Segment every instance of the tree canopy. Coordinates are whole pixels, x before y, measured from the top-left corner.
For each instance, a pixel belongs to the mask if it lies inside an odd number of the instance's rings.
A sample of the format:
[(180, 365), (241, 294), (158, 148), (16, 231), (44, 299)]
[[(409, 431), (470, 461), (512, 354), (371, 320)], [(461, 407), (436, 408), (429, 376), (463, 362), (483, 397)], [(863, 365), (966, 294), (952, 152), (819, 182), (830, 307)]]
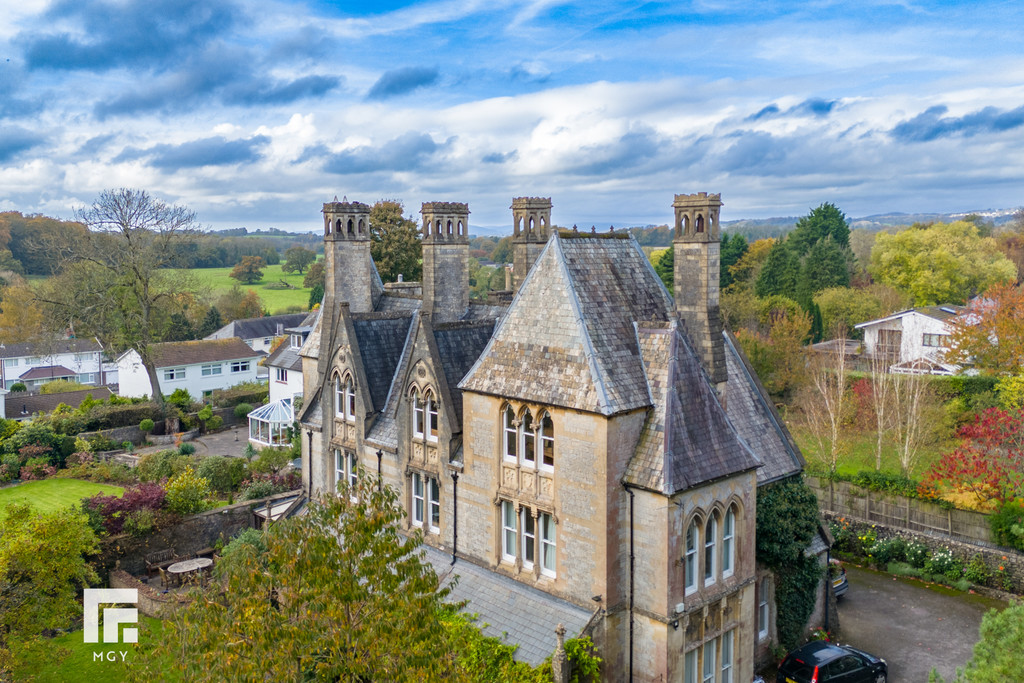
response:
[(228, 276), (244, 284), (254, 284), (262, 280), (263, 276), (263, 270), (267, 264), (261, 256), (245, 256), (234, 268)]
[(422, 246), (416, 222), (402, 216), (404, 208), (401, 202), (393, 200), (382, 200), (375, 203), (370, 213), (371, 255), (383, 282), (395, 282), (401, 274), (406, 281), (416, 281), (422, 277)]
[(994, 286), (987, 291), (984, 299), (976, 301), (967, 312), (952, 320), (952, 332), (949, 340), (950, 346), (944, 357), (951, 362), (965, 365), (972, 364), (983, 373), (998, 375), (1019, 375), (1024, 373), (1024, 290), (1019, 286), (1007, 284)]
[(758, 297), (766, 297), (772, 295), (780, 295), (794, 298), (797, 283), (799, 276), (799, 264), (793, 253), (788, 247), (785, 241), (780, 240), (773, 244), (761, 269), (755, 285), (755, 292)]
[(316, 260), (316, 252), (300, 245), (296, 245), (287, 249), (284, 254), (286, 261), (282, 267), (282, 271), (287, 272), (297, 272), (300, 274)]
[(823, 203), (798, 220), (795, 229), (787, 236), (787, 242), (797, 256), (802, 256), (808, 252), (814, 244), (829, 237), (842, 249), (848, 248), (850, 231), (845, 214), (832, 203)]
[(961, 304), (995, 284), (1015, 281), (1018, 269), (999, 250), (994, 239), (980, 236), (976, 225), (962, 221), (910, 228), (894, 234), (879, 234), (871, 253), (870, 273), (877, 280), (911, 294), (916, 305), (925, 305), (947, 303)]

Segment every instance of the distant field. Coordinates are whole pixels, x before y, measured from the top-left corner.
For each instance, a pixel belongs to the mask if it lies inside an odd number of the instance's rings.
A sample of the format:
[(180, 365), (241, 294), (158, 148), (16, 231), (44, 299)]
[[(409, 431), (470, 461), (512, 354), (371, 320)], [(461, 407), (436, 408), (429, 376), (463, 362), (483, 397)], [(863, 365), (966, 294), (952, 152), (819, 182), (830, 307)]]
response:
[[(217, 268), (190, 269), (179, 271), (189, 273), (202, 286), (209, 288), (211, 298), (214, 299), (230, 290), (236, 283), (244, 290), (253, 289), (264, 302), (265, 308), (273, 314), (283, 311), (290, 306), (299, 306), (305, 311), (308, 306), (310, 289), (301, 286), (306, 273), (283, 273), (280, 264), (266, 267), (263, 272), (263, 280), (252, 285), (244, 285), (229, 277), (233, 267)], [(267, 289), (267, 285), (280, 282), (281, 279), (297, 289)]]

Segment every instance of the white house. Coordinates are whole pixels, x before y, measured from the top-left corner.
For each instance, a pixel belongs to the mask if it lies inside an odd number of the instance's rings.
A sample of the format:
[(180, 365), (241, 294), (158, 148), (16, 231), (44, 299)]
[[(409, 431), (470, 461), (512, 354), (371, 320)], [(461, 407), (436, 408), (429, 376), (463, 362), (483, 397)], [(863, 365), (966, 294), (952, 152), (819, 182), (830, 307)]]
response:
[[(243, 383), (257, 381), (256, 368), (262, 354), (253, 350), (238, 338), (163, 343), (154, 345), (153, 352), (161, 391), (166, 396), (180, 388), (186, 389), (195, 400), (210, 394), (213, 390), (224, 389)], [(151, 395), (151, 382), (138, 352), (131, 350), (118, 357), (117, 364), (120, 378), (119, 395), (127, 397), (146, 397)]]
[(9, 388), (13, 383), (22, 382), (30, 390), (54, 380), (60, 379), (93, 385), (117, 383), (116, 367), (110, 364), (104, 365), (101, 346), (93, 339), (56, 339), (38, 342), (0, 344), (0, 357), (3, 361), (0, 367), (0, 388)]
[(275, 338), (284, 335), (288, 328), (301, 325), (306, 317), (307, 313), (298, 313), (234, 320), (206, 337), (206, 340), (236, 338), (241, 339), (254, 350), (267, 354), (271, 352)]
[(955, 305), (941, 305), (920, 307), (898, 312), (884, 318), (861, 323), (854, 326), (864, 332), (864, 351), (866, 356), (887, 361), (892, 371), (925, 371), (935, 374), (955, 374), (960, 368), (944, 361), (945, 350), (949, 347), (949, 337), (952, 332), (952, 320), (968, 309), (963, 306)]
[(287, 431), (294, 421), (294, 399), (301, 399), (303, 392), (302, 360), (299, 352), (317, 321), (318, 312), (310, 312), (299, 325), (285, 329), (287, 339), (270, 354), (264, 362), (269, 374), (269, 404), (254, 409), (249, 415), (250, 441), (257, 446), (280, 445), (287, 443)]

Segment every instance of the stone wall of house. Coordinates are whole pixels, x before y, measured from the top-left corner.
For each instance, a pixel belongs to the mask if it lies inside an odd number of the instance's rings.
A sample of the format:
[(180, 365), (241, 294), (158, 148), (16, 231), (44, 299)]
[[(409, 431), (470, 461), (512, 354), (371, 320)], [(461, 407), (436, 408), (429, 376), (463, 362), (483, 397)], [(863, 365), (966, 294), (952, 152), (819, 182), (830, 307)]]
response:
[(201, 550), (212, 547), (219, 539), (226, 543), (241, 531), (254, 526), (254, 517), (252, 510), (270, 501), (294, 495), (298, 492), (289, 492), (262, 499), (237, 503), (184, 518), (177, 524), (139, 538), (124, 534), (110, 537), (103, 541), (97, 565), (104, 574), (118, 568), (136, 576), (145, 572), (145, 557), (161, 550), (172, 549), (177, 556), (184, 558), (194, 556)]
[(191, 598), (183, 594), (163, 593), (149, 586), (121, 569), (116, 569), (110, 573), (109, 582), (109, 588), (135, 588), (138, 592), (138, 598), (137, 607), (140, 612), (148, 617), (163, 619), (169, 617), (178, 606), (190, 602)]

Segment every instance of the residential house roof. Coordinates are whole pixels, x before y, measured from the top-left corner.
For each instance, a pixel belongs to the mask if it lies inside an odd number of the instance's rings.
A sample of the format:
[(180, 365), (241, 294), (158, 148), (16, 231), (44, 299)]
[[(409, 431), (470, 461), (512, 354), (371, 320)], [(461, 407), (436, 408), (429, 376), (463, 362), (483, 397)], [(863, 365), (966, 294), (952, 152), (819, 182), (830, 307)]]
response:
[(37, 342), (26, 342), (6, 344), (0, 347), (0, 358), (13, 358), (31, 356), (47, 357), (58, 354), (71, 353), (97, 352), (102, 350), (100, 346), (94, 339), (61, 339), (59, 340), (49, 340)]
[(207, 340), (234, 337), (245, 340), (272, 337), (283, 334), (286, 328), (297, 326), (302, 324), (307, 315), (306, 313), (296, 313), (234, 320), (206, 337)]
[(46, 379), (48, 378), (57, 379), (77, 376), (77, 372), (60, 365), (53, 365), (51, 366), (39, 366), (31, 368), (22, 374), (18, 379), (27, 380)]
[[(297, 372), (301, 372), (301, 347), (295, 347), (291, 345), (290, 340), (286, 340), (270, 353), (264, 361), (264, 365), (270, 367), (278, 367)], [(299, 324), (286, 329), (285, 333), (310, 333), (314, 327), (319, 311), (310, 311)]]
[(957, 317), (969, 309), (965, 306), (950, 304), (937, 305), (917, 307), (897, 312), (885, 317), (857, 324), (854, 327), (858, 329), (881, 323), (888, 322), (912, 314), (918, 314), (926, 316), (942, 322), (945, 322)]
[(451, 555), (424, 544), (421, 549), (445, 586), (458, 577), (449, 598), (453, 602), (467, 601), (462, 611), (477, 615), (476, 625), (487, 635), (495, 638), (508, 645), (519, 645), (514, 654), (515, 660), (538, 666), (553, 653), (557, 644), (556, 628), (561, 623), (566, 630), (565, 638), (579, 637), (592, 617), (591, 612), (513, 579), (463, 560), (451, 565)]
[(553, 234), (497, 327), (488, 347), (460, 385), (464, 390), (523, 399), (607, 415), (649, 406), (651, 401), (633, 325), (634, 321), (669, 321), (673, 310), (672, 299), (635, 241), (624, 234), (615, 238), (587, 236), (563, 237)]
[(709, 382), (697, 356), (682, 333), (679, 322), (635, 322), (636, 337), (653, 406), (649, 413), (624, 478), (626, 483), (670, 495), (716, 479), (753, 469), (761, 464), (735, 430)]
[(264, 354), (254, 351), (237, 336), (225, 339), (159, 343), (152, 346), (152, 353), (156, 368), (172, 367), (211, 362), (258, 358)]
[(48, 394), (44, 394), (21, 392), (11, 392), (4, 395), (6, 415), (11, 419), (16, 419), (40, 413), (47, 414), (53, 411), (59, 404), (64, 403), (76, 409), (89, 394), (96, 400), (104, 400), (113, 395), (109, 388), (102, 386), (93, 388)]

